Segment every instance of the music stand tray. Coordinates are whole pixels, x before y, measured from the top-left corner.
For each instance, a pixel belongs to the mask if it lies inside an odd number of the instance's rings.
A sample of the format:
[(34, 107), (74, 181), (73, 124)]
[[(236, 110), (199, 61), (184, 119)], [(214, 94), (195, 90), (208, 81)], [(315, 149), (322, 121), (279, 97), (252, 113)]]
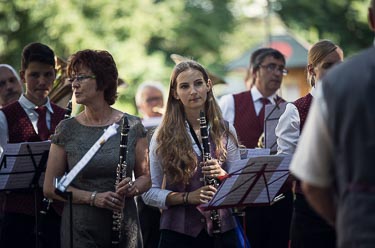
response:
[(273, 204), (277, 200), (279, 191), (287, 179), (289, 172), (289, 165), (291, 160), (291, 156), (282, 156), (271, 155), (265, 156), (253, 157), (247, 160), (240, 160), (235, 162), (231, 167), (233, 169), (222, 182), (213, 198), (206, 204), (199, 205), (199, 207), (205, 210), (210, 210), (214, 209), (238, 207), (251, 206), (268, 206)]

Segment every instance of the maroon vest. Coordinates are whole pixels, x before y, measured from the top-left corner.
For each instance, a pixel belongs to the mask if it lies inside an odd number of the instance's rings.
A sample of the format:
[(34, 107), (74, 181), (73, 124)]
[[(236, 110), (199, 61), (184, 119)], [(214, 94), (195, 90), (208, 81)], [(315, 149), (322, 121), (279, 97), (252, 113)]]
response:
[[(8, 126), (9, 143), (32, 142), (41, 141), (39, 137), (35, 131), (32, 124), (27, 115), (18, 101), (8, 105), (2, 109), (4, 113), (7, 120)], [(35, 211), (34, 196), (30, 193), (16, 192), (12, 192), (7, 194), (5, 198), (4, 208), (4, 212), (13, 213), (18, 213), (30, 215), (34, 215)], [(58, 123), (64, 118), (65, 110), (62, 108), (52, 103), (51, 104), (52, 108), (54, 112), (51, 116), (51, 122), (50, 133), (53, 134)], [(38, 192), (37, 197), (38, 209), (43, 198), (42, 192)]]
[[(310, 93), (305, 96), (298, 99), (293, 103), (296, 107), (298, 111), (300, 119), (300, 134), (302, 131), (312, 102), (313, 97)], [(303, 194), (301, 187), (300, 181), (298, 179), (294, 184), (293, 188), (294, 192), (298, 193)]]
[[(162, 212), (160, 223), (160, 229), (166, 229), (185, 234), (192, 237), (197, 237), (202, 230), (202, 229), (206, 229), (211, 235), (212, 231), (212, 221), (210, 218), (210, 211), (206, 211), (198, 210), (196, 205), (175, 205), (177, 206), (172, 206)], [(198, 168), (193, 176), (190, 180), (188, 185), (181, 183), (170, 185), (167, 181), (166, 185), (166, 189), (178, 192), (191, 192), (203, 186), (203, 182), (199, 179), (203, 178), (200, 168)], [(219, 213), (221, 221), (221, 233), (225, 232), (235, 228), (236, 224), (231, 212), (229, 209), (219, 209)], [(214, 148), (211, 144), (211, 155), (214, 159)], [(227, 170), (225, 162), (222, 166), (226, 170)], [(202, 161), (202, 156), (198, 157), (199, 161)]]
[[(263, 126), (260, 125), (259, 117), (257, 116), (254, 105), (252, 96), (250, 91), (247, 91), (232, 95), (234, 96), (235, 111), (234, 126), (237, 132), (238, 138), (241, 144), (246, 146), (246, 148), (256, 148), (259, 138), (262, 134), (264, 130), (263, 131)], [(286, 101), (276, 95), (276, 102), (284, 102)]]
[(300, 132), (302, 132), (303, 127), (307, 118), (308, 113), (313, 99), (312, 95), (310, 93), (305, 96), (298, 99), (293, 103), (296, 107), (299, 113), (300, 121)]

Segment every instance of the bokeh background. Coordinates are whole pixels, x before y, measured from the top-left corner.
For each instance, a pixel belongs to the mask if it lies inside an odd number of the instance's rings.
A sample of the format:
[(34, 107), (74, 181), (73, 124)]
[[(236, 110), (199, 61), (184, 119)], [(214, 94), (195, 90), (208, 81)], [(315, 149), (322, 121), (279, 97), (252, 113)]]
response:
[[(86, 48), (108, 50), (114, 57), (118, 67), (120, 77), (124, 82), (119, 88), (119, 97), (115, 107), (132, 114), (138, 114), (134, 102), (134, 97), (137, 86), (145, 80), (157, 80), (168, 86), (170, 74), (174, 65), (171, 54), (177, 54), (194, 59), (202, 64), (214, 75), (227, 83), (215, 85), (215, 94), (219, 97), (223, 94), (244, 90), (243, 78), (251, 51), (261, 46), (274, 46), (281, 49), (288, 57), (287, 67), (291, 72), (285, 79), (281, 93), (287, 100), (293, 100), (306, 92), (308, 88), (304, 75), (307, 48), (320, 39), (330, 39), (342, 47), (347, 58), (372, 44), (374, 35), (368, 30), (367, 17), (368, 0), (184, 0), (92, 0), (88, 1), (72, 0), (0, 0), (0, 63), (7, 63), (19, 70), (21, 50), (26, 44), (36, 41), (42, 42), (52, 47), (58, 57), (65, 61), (72, 53)], [(281, 37), (287, 37), (301, 49), (301, 53), (297, 53), (293, 46), (287, 41), (277, 40)], [(298, 67), (292, 63), (292, 56), (300, 61)]]

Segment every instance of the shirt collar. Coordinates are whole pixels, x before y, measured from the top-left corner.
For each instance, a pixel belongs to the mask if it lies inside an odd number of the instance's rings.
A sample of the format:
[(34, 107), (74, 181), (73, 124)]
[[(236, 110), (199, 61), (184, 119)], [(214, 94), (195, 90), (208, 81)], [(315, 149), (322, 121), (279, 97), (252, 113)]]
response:
[[(255, 102), (261, 99), (262, 97), (263, 99), (263, 96), (259, 90), (258, 90), (256, 86), (254, 86), (251, 88), (251, 92), (254, 103)], [(272, 94), (271, 96), (267, 97), (269, 101), (273, 104), (275, 104), (275, 100), (277, 95), (276, 93)]]
[[(27, 109), (31, 109), (33, 110), (37, 108), (39, 106), (37, 106), (32, 102), (28, 99), (22, 94), (18, 100), (21, 105), (22, 106)], [(47, 97), (47, 102), (44, 104), (50, 113), (54, 113), (51, 105), (49, 97)]]

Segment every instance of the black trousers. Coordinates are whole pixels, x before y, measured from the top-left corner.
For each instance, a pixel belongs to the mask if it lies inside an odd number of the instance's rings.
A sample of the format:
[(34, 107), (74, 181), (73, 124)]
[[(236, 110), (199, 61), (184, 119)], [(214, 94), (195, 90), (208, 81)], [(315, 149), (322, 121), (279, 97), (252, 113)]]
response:
[[(36, 217), (27, 215), (14, 213), (5, 213), (1, 224), (0, 247), (3, 248), (26, 247), (31, 248), (60, 248), (60, 222), (61, 218), (55, 213), (56, 212), (52, 210), (48, 212), (48, 213), (39, 227), (39, 234), (36, 233), (35, 218)], [(39, 217), (38, 221), (42, 221)], [(38, 240), (38, 244), (36, 244), (37, 238)]]
[(336, 236), (334, 228), (332, 227), (313, 210), (308, 203), (303, 195), (297, 193), (295, 199), (294, 204), (294, 208), (291, 226), (291, 248), (336, 248)]
[(137, 204), (142, 234), (144, 248), (157, 248), (159, 243), (160, 235), (160, 218), (161, 214), (159, 209), (158, 208), (146, 205), (142, 199), (143, 198), (139, 196), (138, 198), (137, 196)]
[(216, 238), (209, 236), (206, 230), (202, 230), (202, 231), (197, 237), (193, 237), (172, 231), (168, 230), (161, 230), (161, 235), (159, 244), (159, 248), (237, 248), (237, 237), (234, 229), (227, 232), (220, 234)]
[(246, 235), (250, 242), (251, 248), (288, 248), (289, 244), (289, 233), (293, 207), (293, 195), (291, 191), (284, 193), (285, 198), (275, 203), (271, 206), (249, 207), (245, 208), (246, 230)]

